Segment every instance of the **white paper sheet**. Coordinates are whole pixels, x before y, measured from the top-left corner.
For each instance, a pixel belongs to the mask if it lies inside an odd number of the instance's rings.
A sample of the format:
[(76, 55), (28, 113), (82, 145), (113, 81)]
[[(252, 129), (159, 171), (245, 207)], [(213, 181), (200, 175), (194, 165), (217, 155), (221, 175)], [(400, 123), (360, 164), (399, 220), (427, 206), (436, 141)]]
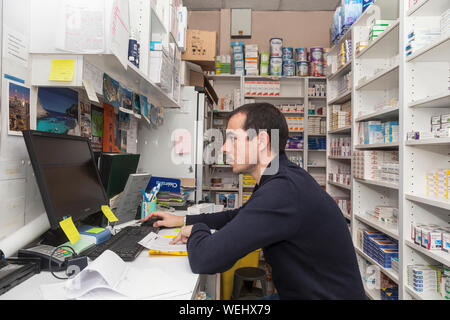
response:
[(137, 299), (144, 299), (165, 294), (176, 293), (181, 290), (180, 286), (176, 283), (165, 273), (162, 270), (154, 268), (148, 269), (140, 269), (128, 266), (119, 256), (110, 250), (107, 250), (74, 278), (66, 281), (65, 288), (65, 297), (69, 299), (78, 299), (90, 293), (91, 298), (97, 298), (101, 295), (109, 294), (114, 295), (108, 291), (122, 295), (126, 298)]

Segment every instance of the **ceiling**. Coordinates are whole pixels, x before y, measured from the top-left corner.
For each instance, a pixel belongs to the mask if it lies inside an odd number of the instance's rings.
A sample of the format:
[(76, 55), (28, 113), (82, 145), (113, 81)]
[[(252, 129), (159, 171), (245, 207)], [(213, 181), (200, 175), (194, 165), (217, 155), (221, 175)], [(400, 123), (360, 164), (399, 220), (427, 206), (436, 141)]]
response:
[(342, 0), (183, 0), (183, 4), (191, 11), (216, 10), (232, 8), (250, 8), (256, 11), (278, 11), (276, 10), (285, 11), (334, 11), (341, 1)]

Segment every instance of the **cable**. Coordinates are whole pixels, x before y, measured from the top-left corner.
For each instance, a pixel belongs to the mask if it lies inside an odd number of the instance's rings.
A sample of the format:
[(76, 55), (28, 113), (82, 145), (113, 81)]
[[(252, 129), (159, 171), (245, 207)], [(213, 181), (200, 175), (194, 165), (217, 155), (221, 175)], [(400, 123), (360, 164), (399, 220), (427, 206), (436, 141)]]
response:
[(75, 251), (72, 247), (66, 245), (62, 245), (55, 248), (50, 256), (49, 263), (49, 270), (54, 277), (61, 280), (66, 280), (70, 278), (68, 277), (60, 277), (54, 274), (54, 271), (52, 271), (52, 264), (51, 266), (52, 258), (53, 256), (56, 251), (61, 248), (69, 248), (72, 252), (72, 256), (74, 257), (78, 256), (77, 255)]

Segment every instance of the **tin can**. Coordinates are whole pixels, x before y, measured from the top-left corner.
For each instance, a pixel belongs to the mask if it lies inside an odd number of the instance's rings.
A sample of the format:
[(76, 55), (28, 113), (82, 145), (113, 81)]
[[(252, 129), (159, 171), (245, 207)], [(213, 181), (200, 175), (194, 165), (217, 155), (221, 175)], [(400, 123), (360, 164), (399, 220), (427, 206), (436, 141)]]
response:
[(297, 76), (308, 76), (308, 67), (309, 65), (307, 61), (299, 61), (301, 62), (296, 62), (297, 68)]
[(307, 62), (307, 52), (306, 48), (296, 48), (295, 51), (296, 62)]
[(310, 69), (310, 76), (317, 77), (319, 77), (323, 75), (323, 66), (322, 62), (311, 62)]
[(293, 52), (294, 54), (293, 48), (291, 47), (283, 47), (282, 50), (282, 55), (283, 61), (286, 60), (294, 59)]
[(280, 56), (279, 58), (275, 57), (270, 59), (270, 75), (279, 76), (283, 75), (282, 74), (282, 59)]
[(293, 59), (288, 59), (283, 61), (282, 70), (283, 77), (284, 76), (295, 76), (295, 60)]
[(310, 49), (310, 56), (311, 62), (321, 62), (322, 64), (323, 58), (323, 48), (319, 47), (314, 47)]
[(282, 58), (282, 42), (283, 44), (282, 38), (271, 38), (270, 41), (270, 57), (273, 57)]

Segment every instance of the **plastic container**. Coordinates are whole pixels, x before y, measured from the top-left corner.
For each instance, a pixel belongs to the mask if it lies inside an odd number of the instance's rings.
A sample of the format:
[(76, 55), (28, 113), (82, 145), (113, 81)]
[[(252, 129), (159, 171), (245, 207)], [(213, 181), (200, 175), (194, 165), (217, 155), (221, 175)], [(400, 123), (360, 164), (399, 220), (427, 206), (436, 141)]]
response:
[(282, 45), (283, 43), (282, 38), (271, 38), (270, 41), (270, 57), (273, 57), (282, 58)]
[(259, 257), (261, 249), (258, 249), (248, 254), (244, 257), (238, 260), (233, 266), (233, 267), (226, 271), (221, 274), (221, 300), (230, 300), (233, 291), (234, 279), (234, 274), (235, 270), (244, 267), (258, 267), (259, 263)]

